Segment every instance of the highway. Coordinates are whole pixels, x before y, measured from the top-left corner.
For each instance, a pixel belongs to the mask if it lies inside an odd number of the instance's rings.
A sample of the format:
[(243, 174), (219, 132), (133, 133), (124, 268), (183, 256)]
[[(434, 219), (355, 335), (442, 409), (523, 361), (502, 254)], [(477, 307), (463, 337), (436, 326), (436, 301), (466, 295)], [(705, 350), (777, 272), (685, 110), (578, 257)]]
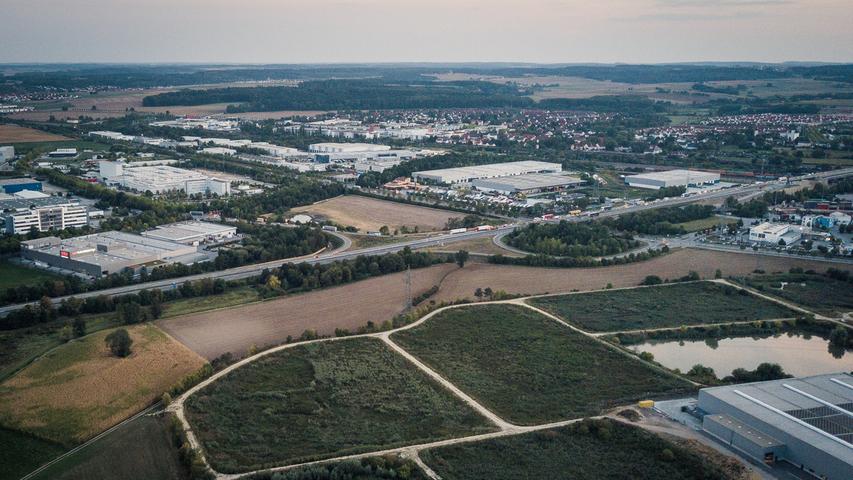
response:
[[(476, 231), (454, 234), (445, 234), (387, 245), (352, 250), (338, 249), (319, 254), (272, 261), (171, 279), (155, 281), (53, 298), (53, 303), (58, 304), (69, 297), (84, 298), (102, 295), (113, 296), (134, 293), (144, 289), (156, 289), (167, 290), (175, 288), (183, 282), (208, 278), (230, 280), (242, 279), (258, 275), (265, 269), (276, 268), (286, 263), (302, 263), (325, 264), (353, 258), (364, 255), (379, 255), (399, 251), (407, 247), (414, 249), (436, 246), (441, 246), (475, 238), (487, 237), (507, 232), (525, 225), (530, 221), (520, 221), (516, 223), (505, 225), (494, 230)], [(553, 222), (564, 220), (572, 222), (582, 222), (652, 209), (677, 206), (703, 201), (724, 199), (730, 196), (741, 196), (782, 189), (789, 185), (786, 181), (773, 181), (759, 184), (751, 184), (701, 193), (684, 197), (673, 198), (599, 212), (595, 217), (590, 215), (556, 218), (548, 221)], [(798, 177), (791, 177), (791, 182), (810, 179), (829, 180), (853, 175), (853, 167)], [(30, 304), (34, 305), (38, 302), (29, 302), (0, 307), (0, 317)], [(352, 245), (345, 239), (345, 247)], [(346, 238), (342, 235), (335, 236)]]

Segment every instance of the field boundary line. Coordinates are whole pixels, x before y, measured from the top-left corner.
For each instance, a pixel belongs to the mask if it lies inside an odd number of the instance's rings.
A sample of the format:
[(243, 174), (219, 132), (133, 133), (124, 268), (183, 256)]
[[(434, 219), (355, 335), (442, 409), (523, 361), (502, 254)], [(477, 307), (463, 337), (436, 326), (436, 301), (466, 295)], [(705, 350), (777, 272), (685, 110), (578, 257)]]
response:
[(677, 330), (684, 328), (688, 330), (695, 328), (748, 324), (756, 322), (771, 322), (775, 323), (794, 320), (797, 317), (781, 317), (783, 318), (760, 319), (736, 321), (730, 322), (708, 323), (675, 326), (671, 327), (662, 327), (646, 329), (623, 330), (602, 332), (588, 332), (592, 335), (599, 337), (621, 334), (627, 334), (664, 331)]

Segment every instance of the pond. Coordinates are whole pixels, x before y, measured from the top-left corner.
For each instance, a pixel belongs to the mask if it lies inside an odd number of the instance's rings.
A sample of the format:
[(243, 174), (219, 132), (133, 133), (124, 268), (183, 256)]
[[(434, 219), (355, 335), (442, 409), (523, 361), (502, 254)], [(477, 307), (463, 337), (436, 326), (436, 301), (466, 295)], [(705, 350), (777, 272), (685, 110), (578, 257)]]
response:
[(749, 337), (699, 340), (652, 340), (628, 347), (637, 352), (648, 352), (654, 355), (654, 359), (665, 367), (686, 372), (698, 363), (713, 369), (719, 378), (729, 375), (735, 368), (755, 369), (760, 363), (777, 363), (782, 366), (785, 372), (795, 376), (804, 376), (853, 370), (853, 353), (835, 350), (830, 352), (828, 341), (817, 336), (811, 336), (783, 334), (764, 338)]

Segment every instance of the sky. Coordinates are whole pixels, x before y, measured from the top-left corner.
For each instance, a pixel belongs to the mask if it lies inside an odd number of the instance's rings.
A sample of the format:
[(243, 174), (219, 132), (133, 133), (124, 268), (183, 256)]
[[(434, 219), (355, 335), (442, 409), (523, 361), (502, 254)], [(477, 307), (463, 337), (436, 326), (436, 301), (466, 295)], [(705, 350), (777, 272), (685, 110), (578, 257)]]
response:
[(853, 0), (276, 0), (0, 0), (0, 63), (55, 62), (308, 63), (359, 62), (435, 62), (654, 63), (710, 61), (808, 61), (853, 62)]

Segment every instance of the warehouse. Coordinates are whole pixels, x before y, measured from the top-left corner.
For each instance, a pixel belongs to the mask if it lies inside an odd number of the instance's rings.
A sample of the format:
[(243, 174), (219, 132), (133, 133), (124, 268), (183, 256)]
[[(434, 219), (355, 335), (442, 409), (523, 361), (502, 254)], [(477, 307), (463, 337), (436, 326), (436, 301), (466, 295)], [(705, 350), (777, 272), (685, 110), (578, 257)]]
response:
[(540, 192), (561, 190), (567, 188), (576, 187), (585, 183), (579, 178), (558, 173), (545, 173), (543, 174), (530, 174), (506, 177), (501, 177), (493, 179), (477, 179), (472, 181), (471, 185), (478, 190), (486, 192), (491, 192), (506, 195), (531, 194)]
[(190, 245), (198, 245), (203, 243), (218, 242), (235, 238), (237, 234), (237, 228), (230, 225), (216, 223), (197, 221), (185, 221), (162, 225), (150, 230), (142, 232), (141, 235), (149, 238), (180, 243)]
[(853, 377), (845, 372), (793, 379), (787, 379), (702, 389), (699, 393), (698, 408), (704, 414), (702, 427), (705, 432), (733, 449), (762, 462), (770, 464), (780, 461), (785, 461), (819, 478), (838, 480), (853, 478)]
[(486, 179), (538, 173), (555, 173), (562, 172), (562, 165), (558, 163), (552, 163), (536, 161), (519, 161), (473, 166), (452, 168), (413, 172), (413, 178), (417, 181), (422, 181), (445, 184), (465, 183), (480, 179)]
[(66, 239), (55, 237), (49, 237), (21, 242), (21, 256), (32, 261), (44, 263), (52, 267), (83, 273), (93, 277), (117, 273), (127, 268), (135, 271), (144, 266), (150, 269), (162, 265), (173, 263), (192, 264), (212, 258), (211, 254), (200, 252), (196, 247), (179, 243), (148, 238), (134, 234), (116, 231), (112, 231)]
[(10, 179), (4, 179), (0, 180), (0, 189), (2, 189), (2, 193), (13, 194), (23, 190), (40, 191), (42, 190), (42, 182), (30, 178), (14, 178)]
[(639, 188), (652, 189), (657, 190), (661, 188), (682, 186), (685, 187), (697, 187), (709, 185), (714, 185), (720, 183), (720, 175), (715, 173), (692, 170), (675, 169), (666, 171), (646, 173), (642, 174), (627, 176), (625, 178), (625, 183), (629, 186)]
[(373, 152), (390, 151), (391, 147), (387, 145), (372, 144), (366, 143), (318, 143), (309, 145), (309, 152), (314, 153), (345, 153), (368, 152)]
[(131, 191), (144, 192), (149, 191), (156, 194), (172, 191), (184, 191), (187, 195), (202, 194), (209, 194), (226, 195), (230, 194), (230, 182), (207, 176), (199, 172), (164, 165), (142, 166), (135, 166), (120, 160), (118, 161), (100, 161), (99, 166), (99, 175), (108, 184), (118, 185)]

